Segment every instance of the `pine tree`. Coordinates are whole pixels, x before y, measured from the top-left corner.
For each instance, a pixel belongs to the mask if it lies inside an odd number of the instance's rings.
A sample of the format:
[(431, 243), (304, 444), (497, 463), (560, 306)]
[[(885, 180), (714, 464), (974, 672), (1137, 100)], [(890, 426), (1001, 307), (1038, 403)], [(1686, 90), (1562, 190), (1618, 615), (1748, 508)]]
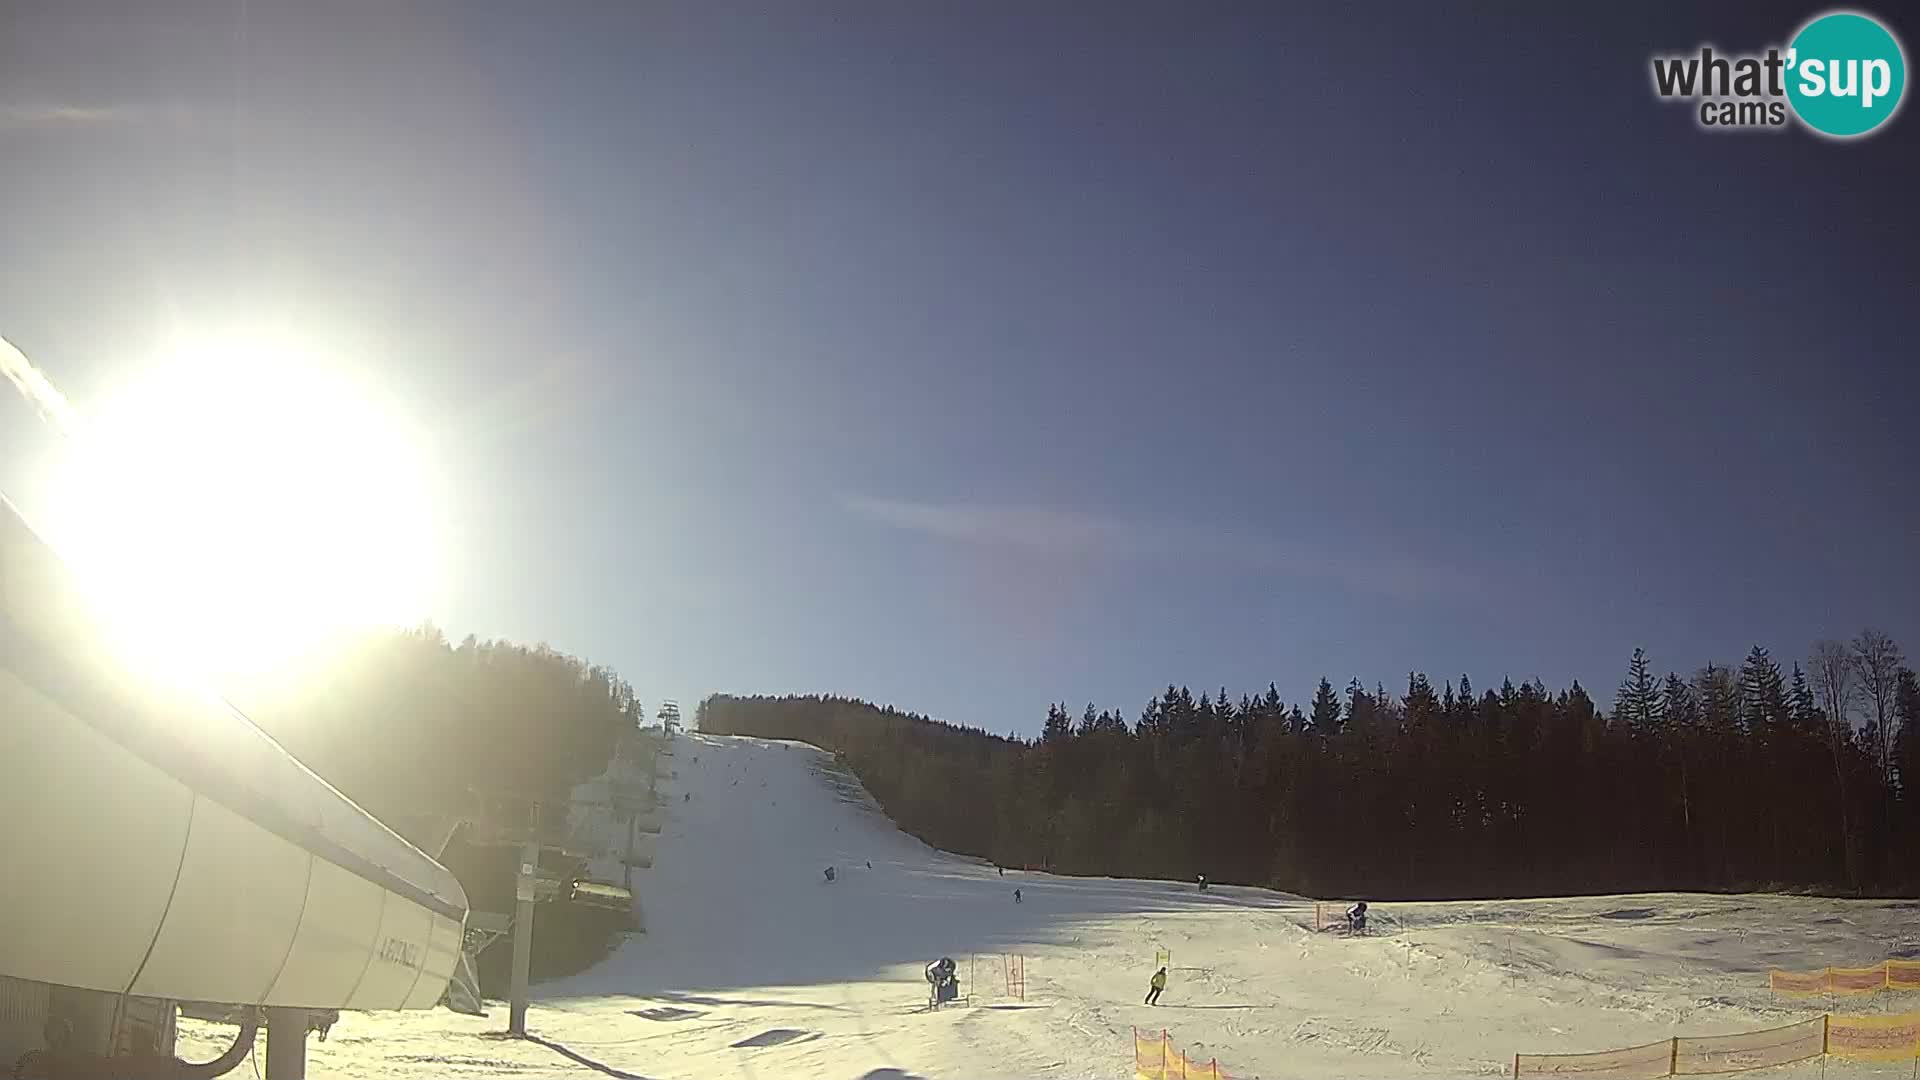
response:
[(1363, 689), (1358, 679), (1354, 678), (1350, 682), (1348, 688), (1344, 724), (1347, 729), (1366, 733), (1371, 726), (1376, 714), (1376, 697)]
[(1699, 708), (1700, 723), (1708, 730), (1718, 732), (1732, 729), (1739, 720), (1739, 696), (1737, 688), (1728, 669), (1709, 663), (1695, 675), (1694, 688)]
[(1314, 733), (1324, 736), (1333, 734), (1340, 730), (1342, 712), (1340, 704), (1329, 681), (1322, 676), (1311, 705), (1310, 727)]
[(1698, 731), (1700, 719), (1698, 702), (1692, 685), (1671, 671), (1665, 678), (1662, 693), (1662, 709), (1669, 733), (1662, 761), (1674, 775), (1683, 831), (1684, 853), (1690, 857), (1694, 847), (1692, 801), (1692, 762), (1697, 752)]
[(1801, 732), (1817, 734), (1824, 722), (1805, 675), (1799, 663), (1795, 661), (1788, 698), (1788, 713), (1791, 724)]
[(1740, 710), (1742, 722), (1749, 732), (1767, 739), (1787, 722), (1789, 713), (1785, 690), (1780, 669), (1771, 659), (1767, 650), (1756, 644), (1742, 666), (1740, 677)]
[(1614, 714), (1631, 732), (1643, 736), (1657, 735), (1658, 691), (1650, 672), (1646, 655), (1643, 649), (1636, 647), (1630, 660), (1629, 669), (1616, 693)]
[(1898, 721), (1894, 750), (1895, 776), (1905, 812), (1900, 825), (1902, 841), (1897, 848), (1905, 853), (1904, 874), (1911, 881), (1920, 867), (1920, 855), (1914, 851), (1916, 834), (1920, 834), (1920, 680), (1913, 669), (1903, 667), (1898, 676), (1895, 710)]
[(1071, 739), (1073, 730), (1071, 717), (1064, 704), (1054, 705), (1050, 704), (1040, 740), (1043, 745), (1052, 746), (1064, 744)]
[(1914, 770), (1920, 763), (1914, 756), (1920, 749), (1920, 702), (1920, 680), (1912, 668), (1902, 667), (1897, 678), (1895, 714), (1897, 725), (1895, 739), (1898, 754), (1906, 765), (1899, 778), (1902, 792), (1915, 804), (1915, 809), (1920, 811), (1920, 774)]

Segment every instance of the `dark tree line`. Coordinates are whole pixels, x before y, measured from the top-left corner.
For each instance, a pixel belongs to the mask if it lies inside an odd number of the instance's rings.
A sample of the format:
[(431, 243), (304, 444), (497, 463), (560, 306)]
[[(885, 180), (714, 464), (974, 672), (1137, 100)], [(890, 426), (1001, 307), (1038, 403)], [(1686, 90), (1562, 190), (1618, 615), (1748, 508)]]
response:
[[(545, 647), (468, 638), (455, 646), (433, 626), (367, 633), (304, 671), (277, 673), (257, 688), (228, 687), (231, 700), (303, 762), (369, 811), (423, 846), (438, 844), (450, 818), (521, 814), (535, 801), (563, 814), (572, 786), (605, 770), (618, 741), (641, 724), (644, 712), (631, 687), (610, 670)], [(630, 922), (623, 913), (556, 902), (542, 910), (532, 972), (536, 981), (581, 972), (609, 954)], [(517, 847), (462, 840), (439, 853), (477, 911), (512, 911)], [(478, 971), (484, 993), (502, 997), (508, 990), (511, 949), (497, 945), (481, 954)]]
[(1920, 689), (1890, 638), (1870, 630), (1850, 644), (1818, 643), (1807, 665), (1782, 665), (1757, 646), (1741, 664), (1659, 675), (1637, 649), (1608, 713), (1578, 683), (1556, 692), (1537, 682), (1480, 690), (1465, 676), (1438, 686), (1413, 673), (1400, 693), (1350, 682), (1342, 693), (1323, 678), (1309, 701), (1289, 704), (1272, 684), (1262, 694), (1201, 693), (1171, 685), (1130, 722), (1118, 711), (1051, 706), (1038, 739), (1023, 742), (841, 697), (711, 697), (699, 707), (701, 730), (803, 740), (836, 753), (905, 829), (934, 845), (1012, 865), (1046, 865), (1065, 873), (1237, 880), (1325, 896), (1429, 898), (1650, 890), (1813, 889), (1841, 892), (1913, 892), (1920, 882)]
[(232, 689), (234, 702), (297, 757), (377, 817), (399, 821), (420, 814), (462, 815), (476, 810), (476, 792), (565, 807), (570, 787), (604, 770), (621, 735), (641, 725), (645, 714), (631, 687), (610, 670), (548, 648), (469, 638), (454, 646), (433, 626), (367, 634), (296, 677), (279, 676), (261, 690)]

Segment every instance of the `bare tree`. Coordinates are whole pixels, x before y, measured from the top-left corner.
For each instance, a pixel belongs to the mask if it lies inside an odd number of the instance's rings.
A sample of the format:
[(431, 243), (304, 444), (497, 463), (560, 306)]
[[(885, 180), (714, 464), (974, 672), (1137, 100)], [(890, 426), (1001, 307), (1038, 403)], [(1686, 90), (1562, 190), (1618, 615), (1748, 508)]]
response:
[(1851, 710), (1858, 697), (1853, 660), (1847, 645), (1832, 639), (1821, 639), (1814, 643), (1808, 664), (1815, 692), (1827, 721), (1828, 740), (1836, 781), (1837, 802), (1842, 830), (1844, 864), (1850, 886), (1858, 887), (1857, 858), (1850, 825), (1842, 749), (1851, 736)]
[(1858, 699), (1858, 688), (1854, 682), (1855, 669), (1850, 651), (1846, 645), (1833, 639), (1822, 639), (1814, 643), (1808, 662), (1814, 692), (1834, 734), (1851, 729), (1850, 714)]
[(1891, 777), (1892, 732), (1900, 674), (1904, 661), (1900, 648), (1890, 635), (1878, 629), (1867, 628), (1851, 644), (1853, 666), (1860, 685), (1860, 695), (1867, 712), (1872, 749), (1883, 773)]

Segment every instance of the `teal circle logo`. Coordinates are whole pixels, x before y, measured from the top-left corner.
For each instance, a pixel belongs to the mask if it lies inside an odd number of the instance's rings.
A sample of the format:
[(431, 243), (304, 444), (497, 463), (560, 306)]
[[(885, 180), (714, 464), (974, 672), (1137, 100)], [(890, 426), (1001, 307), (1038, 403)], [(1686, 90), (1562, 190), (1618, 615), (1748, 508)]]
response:
[(1855, 12), (1834, 12), (1816, 18), (1801, 29), (1789, 46), (1787, 95), (1794, 111), (1808, 127), (1829, 137), (1850, 138), (1873, 131), (1893, 116), (1902, 101), (1905, 82), (1905, 60), (1899, 42), (1879, 21)]

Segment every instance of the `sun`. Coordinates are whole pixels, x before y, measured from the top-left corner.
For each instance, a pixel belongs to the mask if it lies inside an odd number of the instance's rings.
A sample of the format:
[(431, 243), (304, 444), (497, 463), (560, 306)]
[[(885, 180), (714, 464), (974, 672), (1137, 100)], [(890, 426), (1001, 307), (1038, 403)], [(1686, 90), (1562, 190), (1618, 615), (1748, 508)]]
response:
[(439, 545), (430, 462), (406, 421), (376, 389), (306, 343), (250, 335), (200, 339), (168, 350), (85, 415), (53, 484), (50, 531), (119, 636), (145, 664), (198, 676), (248, 675), (286, 664), (354, 629), (422, 620), (434, 598)]

